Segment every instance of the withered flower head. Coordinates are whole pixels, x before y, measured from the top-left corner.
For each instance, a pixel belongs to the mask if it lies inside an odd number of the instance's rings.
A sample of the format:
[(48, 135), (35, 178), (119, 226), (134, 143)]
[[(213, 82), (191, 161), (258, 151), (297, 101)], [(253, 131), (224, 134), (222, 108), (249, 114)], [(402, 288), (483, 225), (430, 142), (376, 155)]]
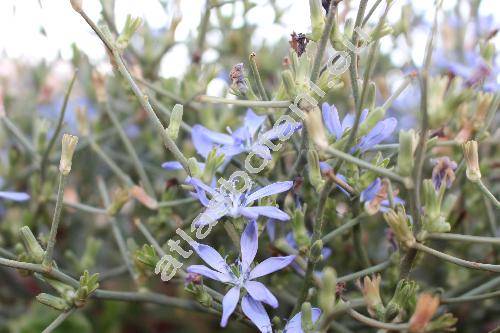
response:
[(424, 293), (419, 296), (414, 314), (412, 316), (409, 322), (410, 326), (410, 332), (414, 333), (423, 332), (425, 328), (432, 318), (436, 312), (439, 306), (439, 297), (426, 293)]
[(457, 164), (446, 156), (437, 158), (433, 161), (435, 165), (432, 172), (432, 179), (435, 189), (439, 190), (442, 184), (445, 183), (447, 188), (450, 188), (452, 184), (455, 179), (455, 175), (454, 171), (457, 167)]
[(357, 286), (361, 291), (367, 307), (369, 314), (373, 317), (377, 317), (378, 313), (383, 311), (384, 306), (380, 296), (380, 290), (381, 276), (377, 275), (370, 278), (369, 276), (365, 276), (362, 284), (360, 280), (357, 281)]
[(295, 50), (299, 57), (304, 53), (307, 45), (309, 41), (305, 34), (301, 33), (297, 34), (294, 31), (291, 35), (291, 40), (289, 41), (291, 48)]
[(234, 65), (231, 70), (229, 76), (231, 80), (233, 89), (240, 92), (240, 93), (245, 94), (248, 90), (247, 85), (246, 87), (244, 72), (244, 67), (243, 63), (239, 63), (235, 65)]

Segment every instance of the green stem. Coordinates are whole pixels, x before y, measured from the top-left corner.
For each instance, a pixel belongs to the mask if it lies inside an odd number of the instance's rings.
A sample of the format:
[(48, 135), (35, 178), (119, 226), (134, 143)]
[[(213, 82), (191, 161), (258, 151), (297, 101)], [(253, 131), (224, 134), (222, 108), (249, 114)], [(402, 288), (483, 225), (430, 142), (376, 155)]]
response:
[(401, 84), (394, 92), (384, 103), (382, 106), (383, 109), (387, 111), (392, 105), (393, 103), (400, 95), (409, 85), (414, 78), (414, 74), (409, 74), (404, 80)]
[[(324, 213), (327, 199), (330, 193), (334, 186), (333, 182), (330, 178), (325, 184), (321, 192), (317, 207), (316, 212), (315, 222), (313, 228), (313, 233), (311, 241), (312, 246), (316, 241), (321, 239), (323, 225), (324, 219)], [(307, 267), (302, 288), (301, 291), (291, 315), (292, 316), (298, 312), (303, 303), (306, 299), (309, 288), (313, 280), (314, 273), (314, 269), (316, 265), (316, 261), (311, 257), (310, 253), (307, 262)]]
[(485, 300), (491, 298), (495, 298), (500, 296), (500, 290), (492, 292), (483, 294), (482, 294), (470, 296), (463, 296), (452, 298), (445, 298), (441, 299), (441, 303), (444, 304), (449, 304), (458, 303), (469, 302)]
[(241, 106), (249, 107), (262, 108), (288, 108), (292, 103), (292, 101), (269, 101), (247, 100), (230, 99), (205, 95), (201, 95), (196, 97), (197, 101), (202, 103), (221, 104), (225, 104)]
[[(133, 263), (131, 259), (130, 254), (123, 236), (118, 225), (116, 218), (110, 215), (109, 220), (112, 230), (112, 232), (119, 249), (119, 251), (126, 265), (130, 275), (136, 284), (138, 283), (138, 277), (135, 271)], [(98, 180), (98, 187), (104, 204), (107, 208), (111, 205), (106, 186), (103, 180), (100, 177)]]
[(484, 292), (489, 290), (498, 286), (500, 286), (500, 277), (496, 277), (485, 283), (475, 288), (470, 290), (462, 295), (460, 296), (470, 296), (477, 295)]
[(313, 65), (310, 78), (311, 82), (315, 83), (318, 81), (320, 70), (321, 64), (326, 47), (327, 43), (329, 39), (330, 33), (333, 27), (335, 17), (337, 10), (336, 11), (337, 4), (337, 0), (330, 1), (329, 9), (325, 24), (319, 43), (317, 51), (315, 57), (313, 61)]
[[(75, 202), (63, 201), (64, 206), (71, 208), (72, 208), (85, 212), (94, 214), (98, 214), (107, 215), (107, 213), (106, 209), (96, 207), (85, 204)], [(54, 198), (49, 199), (54, 202), (57, 202), (57, 197), (52, 197)]]
[(447, 240), (458, 241), (462, 241), (476, 243), (480, 243), (500, 245), (500, 237), (489, 237), (477, 236), (457, 234), (447, 233), (431, 233), (427, 235), (426, 234), (426, 238), (433, 239)]
[(339, 150), (332, 147), (328, 147), (324, 149), (324, 150), (334, 156), (348, 162), (353, 163), (361, 167), (375, 172), (376, 173), (389, 178), (402, 184), (407, 188), (412, 188), (413, 184), (412, 185), (411, 179), (403, 177), (387, 169), (376, 166), (370, 163), (355, 157), (351, 155)]
[(336, 237), (351, 229), (352, 228), (362, 222), (363, 218), (366, 215), (362, 214), (361, 214), (350, 220), (334, 230), (323, 236), (322, 240), (325, 244), (326, 243), (330, 241)]
[(149, 195), (156, 199), (155, 191), (150, 181), (133, 145), (124, 130), (117, 116), (110, 106), (108, 101), (101, 103), (101, 104), (114, 126), (117, 130), (120, 138), (126, 150), (130, 157), (138, 175), (139, 175), (140, 179)]
[(42, 331), (42, 333), (50, 333), (52, 332), (68, 318), (72, 313), (76, 311), (76, 308), (72, 308), (62, 313), (47, 327), (47, 328)]
[(57, 232), (60, 220), (63, 203), (64, 190), (67, 177), (61, 171), (59, 174), (59, 182), (56, 203), (55, 210), (52, 221), (51, 228), (48, 241), (46, 251), (43, 260), (43, 266), (47, 268), (52, 268), (53, 252), (56, 240)]
[(368, 12), (368, 13), (363, 20), (361, 27), (364, 27), (371, 17), (375, 11), (376, 9), (382, 1), (383, 0), (377, 0), (372, 6)]
[(184, 198), (182, 199), (173, 200), (169, 201), (159, 202), (157, 206), (158, 208), (171, 207), (177, 206), (182, 204), (186, 204), (197, 201), (197, 199), (193, 198)]
[(480, 180), (476, 182), (476, 183), (478, 187), (484, 195), (487, 198), (494, 204), (497, 209), (500, 208), (500, 203), (487, 187), (484, 184), (481, 179)]
[(30, 153), (35, 159), (35, 161), (39, 159), (38, 153), (32, 144), (29, 140), (15, 124), (6, 116), (0, 116), (0, 118), (3, 122), (4, 126), (9, 130)]
[(348, 314), (353, 318), (360, 322), (372, 327), (386, 330), (395, 331), (407, 331), (409, 328), (409, 324), (405, 323), (400, 324), (388, 323), (381, 322), (371, 318), (367, 317), (351, 308), (347, 310)]
[(113, 172), (127, 187), (131, 187), (135, 185), (128, 175), (101, 149), (100, 145), (90, 136), (89, 137), (90, 145), (92, 149), (108, 166)]
[(48, 144), (46, 149), (43, 154), (40, 167), (41, 169), (41, 178), (44, 182), (46, 172), (46, 168), (51, 151), (55, 144), (56, 140), (57, 140), (62, 129), (64, 118), (66, 111), (69, 99), (69, 97), (77, 77), (78, 70), (75, 71), (69, 85), (65, 95), (63, 103), (60, 111), (58, 120), (56, 128)]
[(379, 264), (372, 266), (360, 271), (353, 273), (340, 277), (337, 279), (337, 283), (346, 282), (352, 281), (362, 277), (368, 275), (382, 271), (389, 267), (391, 264), (391, 260), (387, 260)]
[(500, 273), (500, 265), (485, 264), (481, 263), (464, 260), (441, 252), (426, 246), (420, 243), (415, 243), (413, 246), (414, 249), (430, 254), (439, 258), (457, 265), (472, 269), (489, 271), (493, 272)]

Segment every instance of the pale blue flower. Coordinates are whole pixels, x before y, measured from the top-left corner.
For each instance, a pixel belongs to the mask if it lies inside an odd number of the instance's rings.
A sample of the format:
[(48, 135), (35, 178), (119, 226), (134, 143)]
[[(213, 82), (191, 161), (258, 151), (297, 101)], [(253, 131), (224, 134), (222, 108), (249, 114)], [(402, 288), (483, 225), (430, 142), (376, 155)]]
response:
[[(0, 199), (4, 199), (14, 201), (23, 202), (21, 201), (26, 201), (30, 199), (30, 195), (24, 192), (6, 191), (0, 191)], [(2, 178), (0, 176), (0, 187), (2, 187), (4, 182)]]
[[(207, 209), (197, 217), (196, 226), (206, 225), (214, 222), (225, 216), (236, 218), (243, 216), (251, 220), (257, 219), (259, 216), (263, 216), (283, 221), (289, 220), (289, 215), (275, 206), (251, 206), (254, 202), (261, 198), (281, 193), (289, 190), (293, 185), (292, 181), (277, 182), (266, 186), (250, 193), (250, 188), (244, 193), (236, 191), (232, 192), (223, 186), (216, 188), (207, 185), (197, 178), (190, 178), (187, 182), (194, 187), (195, 191), (194, 195)], [(211, 197), (210, 201), (206, 195)]]
[[(380, 178), (376, 178), (372, 183), (367, 186), (367, 188), (363, 190), (360, 194), (360, 202), (370, 202), (376, 198), (383, 186)], [(390, 208), (390, 204), (388, 199), (381, 200), (380, 211), (385, 212)], [(394, 204), (400, 204), (404, 205), (405, 201), (395, 195), (394, 200)]]
[(222, 303), (223, 311), (220, 325), (225, 328), (229, 318), (234, 311), (240, 299), (242, 289), (246, 290), (247, 294), (241, 299), (241, 306), (244, 313), (258, 328), (262, 332), (272, 332), (270, 319), (262, 303), (265, 303), (274, 308), (278, 308), (278, 300), (264, 284), (254, 280), (256, 279), (282, 269), (286, 267), (294, 260), (295, 256), (273, 257), (267, 259), (252, 268), (251, 267), (256, 255), (258, 247), (258, 233), (256, 220), (248, 223), (241, 237), (240, 243), (241, 249), (241, 257), (236, 263), (230, 266), (226, 263), (225, 259), (213, 248), (207, 245), (196, 243), (191, 244), (193, 248), (205, 263), (210, 267), (203, 265), (192, 265), (187, 268), (188, 273), (196, 273), (208, 278), (214, 280), (230, 285), (231, 287), (224, 297)]
[[(298, 312), (297, 314), (292, 317), (285, 327), (283, 333), (303, 333), (302, 326), (301, 316), (302, 312)], [(312, 308), (311, 310), (311, 314), (312, 324), (316, 323), (319, 318), (321, 314), (321, 310), (318, 308)]]
[(228, 130), (228, 134), (216, 132), (208, 129), (201, 125), (197, 125), (193, 126), (192, 135), (192, 141), (198, 153), (202, 156), (206, 158), (211, 150), (215, 147), (219, 153), (224, 154), (226, 158), (231, 158), (242, 153), (248, 153), (252, 152), (261, 158), (269, 160), (272, 158), (270, 148), (264, 144), (265, 142), (277, 139), (280, 135), (285, 136), (301, 128), (299, 123), (293, 124), (285, 123), (267, 131), (263, 131), (263, 125), (267, 117), (257, 115), (250, 109), (248, 109), (245, 117), (243, 126), (234, 131)]

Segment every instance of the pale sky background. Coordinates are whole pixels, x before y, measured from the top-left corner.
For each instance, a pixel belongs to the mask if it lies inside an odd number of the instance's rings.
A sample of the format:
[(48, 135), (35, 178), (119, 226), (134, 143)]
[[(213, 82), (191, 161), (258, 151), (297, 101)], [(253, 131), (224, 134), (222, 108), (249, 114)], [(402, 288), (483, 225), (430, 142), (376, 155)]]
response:
[[(53, 60), (60, 54), (65, 59), (69, 59), (72, 55), (70, 44), (76, 42), (79, 48), (85, 51), (94, 63), (98, 63), (104, 59), (104, 50), (101, 43), (83, 20), (72, 9), (68, 0), (41, 0), (41, 8), (38, 0), (0, 0), (0, 57), (16, 58), (31, 62), (36, 62), (42, 59)], [(307, 0), (283, 0), (277, 2), (283, 7), (289, 5), (289, 9), (283, 18), (284, 26), (273, 24), (273, 13), (266, 4), (266, 1), (257, 1), (258, 7), (252, 10), (249, 19), (251, 23), (256, 23), (258, 27), (253, 42), (257, 44), (264, 40), (272, 43), (282, 38), (288, 38), (290, 31), (309, 32), (309, 6)], [(165, 12), (157, 0), (116, 0), (116, 14), (118, 30), (123, 26), (127, 14), (139, 16), (148, 21), (153, 28), (159, 28), (169, 24), (170, 14)], [(205, 0), (179, 0), (183, 18), (176, 32), (177, 40), (184, 41), (196, 34)], [(190, 60), (186, 47), (182, 43), (172, 49), (162, 62), (161, 73), (165, 76), (181, 76)], [(482, 15), (494, 14), (496, 23), (500, 22), (500, 0), (484, 0), (480, 10)], [(95, 20), (99, 19), (100, 5), (98, 0), (84, 0), (84, 8), (91, 18)], [(414, 1), (414, 7), (431, 17), (434, 0), (420, 0)], [(418, 61), (422, 54), (425, 44), (425, 36), (423, 31), (422, 38), (417, 38), (412, 55)], [(408, 2), (405, 0), (397, 0), (391, 12), (390, 20), (399, 17), (401, 5)], [(453, 7), (456, 0), (444, 0), (443, 5), (444, 9)], [(393, 56), (396, 60), (404, 56), (396, 51)], [(40, 33), (42, 26), (47, 36)], [(369, 5), (374, 1), (370, 0)]]

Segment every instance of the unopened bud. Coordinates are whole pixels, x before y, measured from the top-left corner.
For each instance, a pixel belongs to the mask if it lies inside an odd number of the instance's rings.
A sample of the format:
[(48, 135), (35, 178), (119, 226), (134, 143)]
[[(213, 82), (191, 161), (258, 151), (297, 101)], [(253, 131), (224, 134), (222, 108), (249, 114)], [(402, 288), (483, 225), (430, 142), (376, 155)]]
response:
[(193, 177), (197, 178), (201, 177), (202, 173), (202, 172), (199, 166), (199, 163), (195, 157), (192, 157), (188, 159), (188, 167), (192, 176)]
[(118, 38), (116, 42), (116, 46), (119, 50), (123, 51), (128, 45), (132, 36), (138, 29), (141, 25), (142, 23), (142, 19), (140, 18), (134, 18), (133, 19), (131, 15), (128, 15), (126, 19), (125, 25), (122, 32)]
[(310, 13), (312, 32), (310, 36), (311, 40), (317, 41), (319, 40), (324, 29), (325, 22), (323, 13), (321, 7), (320, 0), (309, 0)]
[(481, 174), (479, 165), (478, 150), (478, 145), (476, 140), (472, 140), (467, 142), (463, 145), (463, 149), (464, 155), (466, 162), (466, 175), (469, 180), (473, 182), (478, 182), (481, 178)]
[(97, 71), (93, 71), (92, 74), (92, 80), (93, 86), (95, 90), (96, 96), (96, 98), (99, 103), (103, 103), (106, 102), (107, 98), (106, 85), (106, 79), (104, 75)]
[(332, 312), (335, 305), (336, 291), (336, 274), (335, 270), (331, 267), (325, 267), (321, 279), (322, 279), (323, 287), (319, 290), (318, 299), (320, 307), (322, 308), (327, 315)]
[(385, 315), (385, 308), (381, 299), (380, 294), (380, 285), (381, 279), (380, 275), (371, 277), (365, 276), (362, 285), (359, 279), (357, 283), (358, 288), (362, 291), (365, 302), (369, 313), (371, 317), (382, 319)]
[(319, 107), (315, 106), (307, 112), (305, 112), (305, 117), (304, 122), (307, 129), (307, 134), (312, 140), (317, 147), (323, 149), (328, 147), (328, 142), (323, 123), (321, 111)]
[(301, 311), (301, 327), (304, 332), (310, 332), (313, 330), (312, 311), (311, 305), (309, 302), (305, 302), (302, 304)]
[(317, 240), (312, 244), (310, 251), (310, 257), (313, 262), (317, 262), (321, 259), (323, 247), (323, 243), (321, 239)]
[(416, 308), (409, 322), (410, 329), (408, 330), (412, 333), (416, 333), (423, 332), (437, 310), (439, 306), (439, 298), (426, 293), (420, 295), (417, 302)]
[(42, 262), (44, 255), (44, 251), (39, 243), (28, 226), (23, 226), (20, 230), (20, 237), (24, 246), (25, 250), (29, 255), (31, 257), (37, 262)]
[(63, 299), (49, 294), (43, 293), (41, 293), (35, 297), (41, 303), (48, 306), (60, 311), (66, 311), (69, 307), (68, 303)]
[(172, 112), (170, 116), (170, 120), (169, 125), (167, 129), (167, 133), (169, 137), (173, 140), (176, 140), (178, 136), (180, 126), (182, 122), (183, 112), (183, 106), (179, 104), (176, 104), (173, 108)]
[(397, 206), (397, 212), (391, 209), (384, 213), (384, 218), (394, 233), (394, 234), (400, 243), (401, 244), (407, 247), (411, 247), (416, 241), (410, 226), (403, 206)]
[(128, 201), (130, 197), (130, 193), (127, 189), (123, 189), (121, 188), (117, 190), (116, 191), (113, 200), (110, 205), (107, 209), (108, 215), (112, 216), (116, 215)]
[(416, 149), (417, 143), (417, 136), (414, 130), (412, 129), (407, 131), (403, 130), (399, 131), (399, 150), (397, 163), (398, 167), (398, 171), (400, 175), (405, 176), (409, 176), (412, 174), (414, 163), (414, 154)]
[(320, 192), (323, 187), (325, 182), (322, 177), (319, 162), (319, 157), (317, 151), (313, 149), (309, 149), (307, 154), (308, 170), (309, 180), (311, 184), (317, 192)]
[(62, 151), (60, 161), (59, 169), (62, 174), (66, 176), (70, 173), (72, 165), (72, 160), (79, 137), (68, 134), (64, 134), (62, 138)]
[(294, 238), (296, 241), (299, 249), (303, 247), (309, 246), (310, 242), (310, 238), (305, 225), (304, 213), (301, 209), (296, 209), (293, 216), (292, 221), (292, 227)]
[(416, 304), (416, 293), (418, 289), (418, 284), (414, 281), (403, 279), (398, 282), (396, 289), (392, 298), (388, 304), (386, 314), (385, 316), (387, 321), (393, 320), (396, 316), (400, 315), (404, 317), (408, 312), (410, 310), (414, 309)]
[(77, 107), (75, 111), (77, 120), (77, 127), (80, 134), (85, 137), (89, 135), (90, 133), (90, 129), (87, 114), (87, 109), (84, 107)]
[(79, 13), (80, 12), (82, 11), (83, 0), (70, 0), (71, 5), (74, 10)]
[(282, 78), (286, 93), (287, 93), (290, 98), (292, 98), (296, 95), (297, 91), (295, 80), (291, 71), (292, 70), (287, 69), (282, 72)]

